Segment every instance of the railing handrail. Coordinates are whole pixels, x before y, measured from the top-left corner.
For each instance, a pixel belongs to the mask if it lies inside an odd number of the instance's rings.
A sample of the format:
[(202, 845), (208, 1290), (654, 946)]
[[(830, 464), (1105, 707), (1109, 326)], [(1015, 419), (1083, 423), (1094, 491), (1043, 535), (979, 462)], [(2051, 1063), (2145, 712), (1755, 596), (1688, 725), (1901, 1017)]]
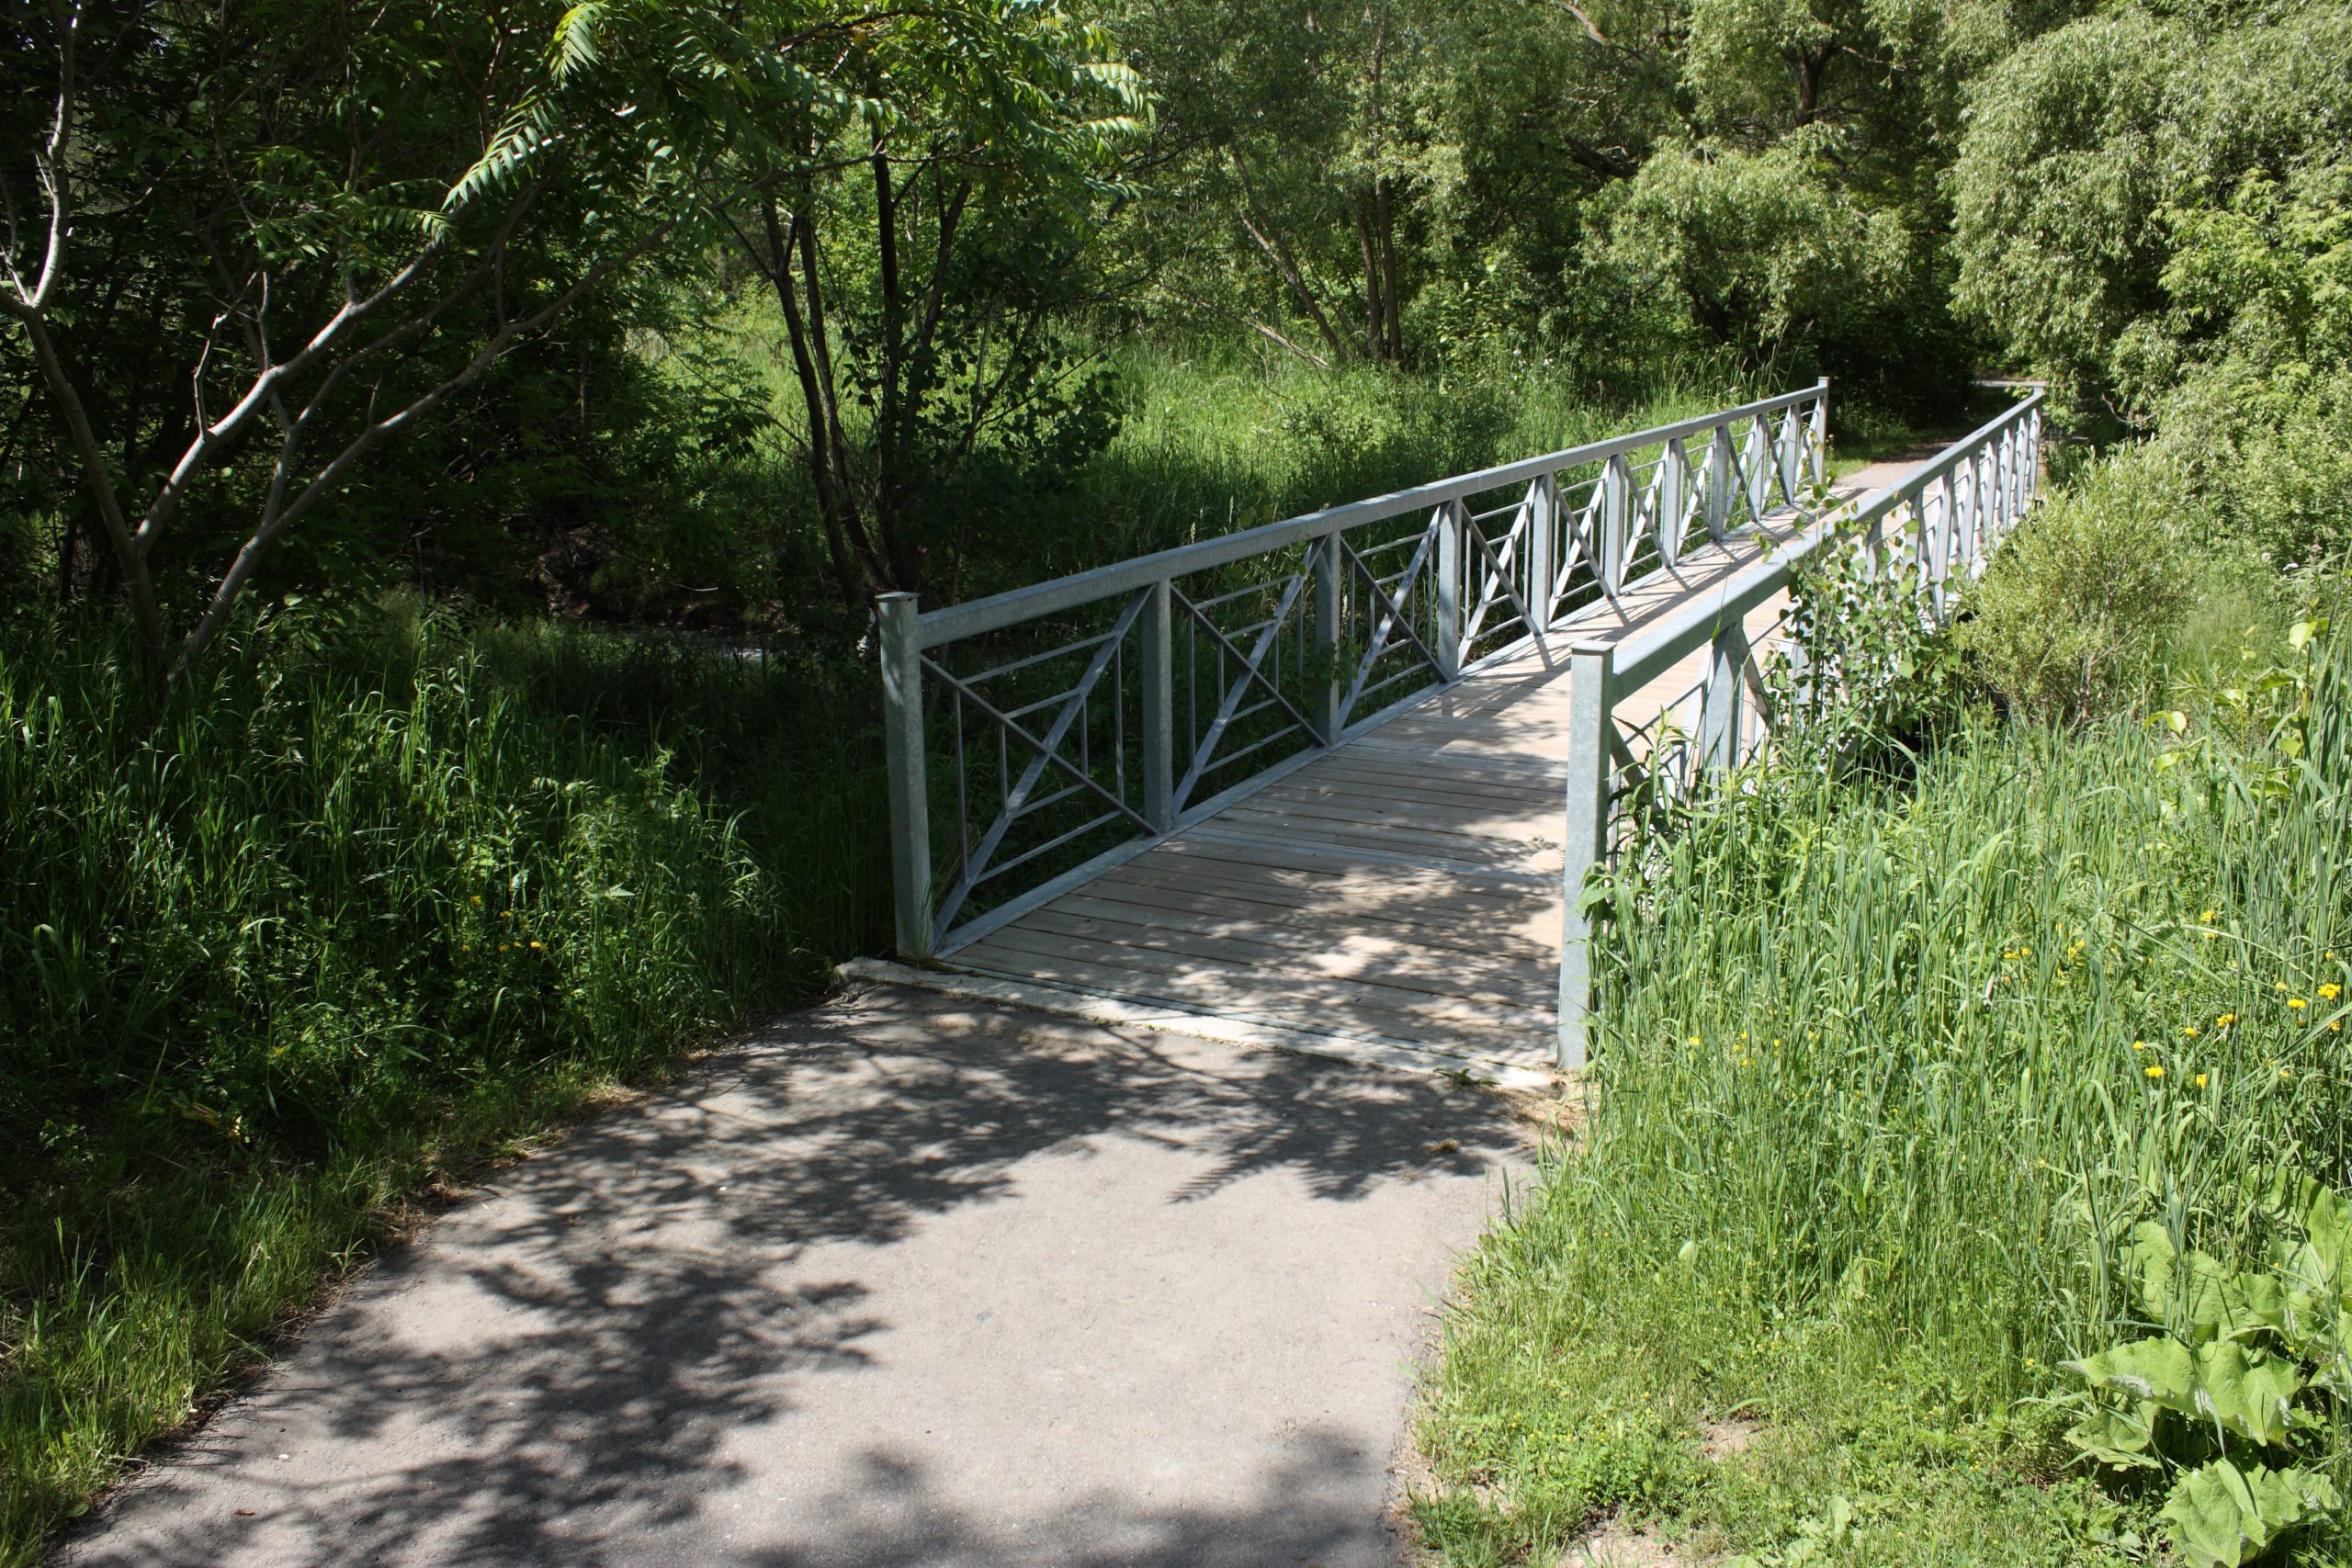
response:
[[(1588, 1049), (1592, 980), (1592, 916), (1582, 901), (1587, 874), (1609, 862), (1615, 772), (1622, 761), (1629, 775), (1636, 766), (1618, 729), (1614, 712), (1620, 697), (1638, 693), (1689, 655), (1713, 648), (1701, 720), (1706, 767), (1724, 770), (1738, 762), (1740, 690), (1755, 669), (1747, 617), (1791, 584), (1802, 564), (1826, 544), (1860, 537), (1876, 555), (1885, 551), (1883, 524), (1906, 503), (1914, 503), (1925, 581), (1937, 615), (1944, 609), (1944, 581), (1954, 569), (1973, 566), (2035, 499), (2043, 390), (2036, 391), (1888, 484), (1826, 513), (1772, 549), (1765, 562), (1668, 609), (1657, 620), (1603, 636), (1592, 618), (1571, 624), (1567, 766), (1564, 821), (1563, 912), (1557, 1061), (1564, 1068), (1582, 1067)], [(1968, 487), (1964, 518), (1956, 475), (1965, 468), (1979, 477)], [(1930, 525), (1927, 496), (1940, 485), (1943, 502)], [(1989, 457), (1994, 465), (1989, 491), (1978, 466)]]
[(1741, 617), (1787, 585), (1800, 564), (1827, 541), (1868, 528), (1906, 501), (1916, 500), (1999, 435), (2007, 427), (2025, 420), (2044, 402), (2047, 392), (2038, 389), (1894, 481), (1832, 511), (1773, 553), (1763, 570), (1746, 572), (1729, 581), (1716, 593), (1698, 595), (1679, 604), (1655, 622), (1637, 627), (1621, 638), (1580, 639), (1574, 647), (1607, 645), (1612, 652), (1612, 673), (1619, 683), (1636, 690), (1651, 677), (1711, 640), (1721, 626)]
[(1388, 516), (1408, 513), (1689, 436), (1708, 434), (1735, 422), (1769, 415), (1822, 397), (1828, 384), (1826, 378), (1796, 390), (1676, 422), (1281, 520), (957, 604), (922, 612), (919, 621), (919, 647), (924, 651), (1168, 580), (1212, 569), (1332, 535)]

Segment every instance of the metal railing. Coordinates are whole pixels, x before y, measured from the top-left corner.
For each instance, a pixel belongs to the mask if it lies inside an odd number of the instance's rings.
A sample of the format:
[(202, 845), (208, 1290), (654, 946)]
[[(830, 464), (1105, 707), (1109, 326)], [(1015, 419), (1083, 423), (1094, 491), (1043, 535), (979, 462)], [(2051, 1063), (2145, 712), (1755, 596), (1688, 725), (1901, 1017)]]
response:
[[(1664, 779), (1668, 795), (1689, 793), (1701, 776), (1747, 761), (1768, 739), (1773, 717), (1763, 668), (1747, 618), (1790, 587), (1809, 559), (1826, 547), (1851, 549), (1865, 579), (1918, 594), (1921, 616), (1941, 621), (1955, 573), (1973, 577), (2036, 497), (2044, 393), (2037, 391), (1897, 480), (1827, 514), (1762, 560), (1712, 590), (1700, 592), (1653, 622), (1609, 635), (1594, 622), (1572, 628), (1564, 913), (1557, 1061), (1564, 1068), (1580, 1067), (1588, 1055), (1592, 976), (1589, 919), (1581, 900), (1589, 874), (1610, 860), (1625, 801)], [(1620, 722), (1617, 706), (1703, 649), (1710, 651), (1707, 674), (1637, 727)], [(1681, 722), (1694, 706), (1696, 723)]]
[(876, 615), (885, 702), (899, 952), (916, 961), (947, 953), (1358, 735), (1487, 661), (1548, 640), (1582, 610), (1606, 611), (1640, 570), (1673, 568), (1701, 543), (1734, 541), (1784, 508), (1804, 512), (1822, 485), (1827, 381), (1794, 392), (1236, 533), (959, 605), (923, 612), (912, 594), (882, 595)]

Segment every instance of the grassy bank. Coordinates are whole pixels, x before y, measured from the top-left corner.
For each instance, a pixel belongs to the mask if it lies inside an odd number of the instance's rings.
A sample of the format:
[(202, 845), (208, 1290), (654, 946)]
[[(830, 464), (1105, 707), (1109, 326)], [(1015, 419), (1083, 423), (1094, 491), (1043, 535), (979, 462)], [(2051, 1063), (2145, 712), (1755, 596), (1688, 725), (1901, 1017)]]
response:
[[(2229, 1263), (2259, 1258), (2281, 1229), (2259, 1198), (2283, 1169), (2345, 1185), (2352, 1083), (2344, 987), (2352, 984), (2352, 662), (2340, 639), (2267, 673), (2249, 664), (2184, 729), (2117, 718), (2077, 730), (1980, 719), (1903, 780), (1834, 784), (1792, 771), (1730, 801), (1674, 846), (1658, 882), (1616, 899), (1592, 1122), (1476, 1257), (1423, 1431), (1444, 1485), (1419, 1506), (1430, 1540), (1450, 1564), (1550, 1561), (1608, 1516), (1648, 1521), (1690, 1562), (2025, 1564), (2170, 1561), (2159, 1516), (2170, 1477), (2087, 1465), (2061, 1435), (2085, 1410), (2047, 1402), (2084, 1387), (2061, 1363), (2168, 1325), (2130, 1289), (2133, 1227), (2146, 1221)], [(2299, 1452), (2341, 1491), (2352, 1477), (2343, 1404), (2306, 1392)], [(2327, 1526), (2295, 1537), (2298, 1562), (2346, 1561), (2341, 1531)], [(2280, 1465), (2289, 1450), (2257, 1444), (2236, 1450)]]
[[(717, 639), (544, 622), (486, 623), (401, 602), (272, 612), (166, 695), (149, 688), (118, 625), (27, 611), (0, 625), (0, 1146), (23, 1155), (0, 1168), (0, 1564), (25, 1563), (142, 1442), (176, 1426), (412, 1203), (698, 1043), (816, 991), (833, 961), (888, 942), (887, 861), (870, 674), (842, 632), (748, 651)], [(1366, 371), (1324, 375), (1136, 350), (1122, 366), (1131, 404), (1119, 437), (1019, 528), (976, 542), (966, 572), (933, 598), (981, 592), (1698, 409), (1710, 396), (1669, 388), (1638, 409), (1584, 409), (1537, 373), (1463, 383)], [(819, 574), (775, 570), (767, 592), (823, 593)], [(785, 604), (780, 625), (831, 625)], [(803, 537), (768, 563), (807, 558)]]
[(257, 628), (165, 697), (152, 693), (114, 628), (29, 619), (8, 627), (0, 664), (0, 890), (9, 911), (0, 967), (0, 1562), (29, 1562), (44, 1535), (142, 1441), (175, 1424), (408, 1199), (670, 1057), (818, 986), (831, 957), (870, 943), (885, 914), (857, 696), (822, 665), (727, 657), (670, 640), (548, 628), (477, 632), (401, 606), (337, 629), (286, 619)]

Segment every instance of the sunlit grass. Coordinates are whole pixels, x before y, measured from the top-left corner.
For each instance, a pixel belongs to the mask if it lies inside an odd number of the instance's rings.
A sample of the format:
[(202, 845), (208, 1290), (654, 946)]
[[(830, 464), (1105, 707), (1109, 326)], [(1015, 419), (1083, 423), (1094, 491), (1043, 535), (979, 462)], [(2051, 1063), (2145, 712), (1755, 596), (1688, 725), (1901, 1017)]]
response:
[[(2171, 735), (2120, 718), (2079, 733), (1978, 724), (1900, 781), (1855, 785), (1783, 775), (1732, 798), (1676, 845), (1647, 894), (1621, 906), (1605, 976), (1597, 1100), (1586, 1141), (1560, 1156), (1472, 1265), (1423, 1431), (1447, 1489), (1421, 1510), (1448, 1562), (1547, 1561), (1572, 1534), (1612, 1509), (1656, 1516), (1699, 1550), (1754, 1552), (1761, 1562), (2018, 1563), (2124, 1562), (2127, 1535), (2153, 1538), (2146, 1498), (2105, 1496), (2068, 1467), (2035, 1398), (2059, 1391), (2055, 1362), (2109, 1343), (2131, 1310), (2114, 1277), (2118, 1244), (2132, 1222), (2153, 1218), (2228, 1257), (2260, 1241), (2259, 1191), (2283, 1165), (2345, 1184), (2352, 1092), (2345, 996), (2352, 951), (2352, 661), (2340, 646), (2314, 678), (2306, 766), (2288, 766), (2240, 716), (2199, 717), (2173, 764)], [(1736, 1418), (1759, 1424), (1744, 1454), (1701, 1458), (1706, 1424)], [(2340, 1538), (2303, 1543), (2309, 1562), (2338, 1562)], [(2343, 1484), (2352, 1452), (2339, 1430), (2328, 1461)]]
[[(243, 637), (165, 700), (143, 689), (119, 627), (29, 616), (0, 630), (0, 881), (10, 914), (0, 988), (0, 1143), (21, 1153), (0, 1180), (0, 1564), (22, 1563), (142, 1442), (181, 1422), (350, 1256), (380, 1235), (418, 1196), (765, 1009), (812, 993), (834, 960), (888, 942), (888, 862), (868, 670), (843, 637), (771, 649), (545, 622), (472, 627), (402, 603), (348, 620), (282, 618)], [(1112, 447), (973, 559), (964, 596), (1700, 411), (1718, 397), (1670, 383), (1639, 406), (1588, 406), (1538, 367), (1457, 378), (1354, 370), (1314, 374), (1231, 355), (1117, 349), (1128, 412)], [(789, 396), (776, 447), (763, 459), (788, 466)], [(813, 581), (778, 583), (779, 594), (830, 592)]]

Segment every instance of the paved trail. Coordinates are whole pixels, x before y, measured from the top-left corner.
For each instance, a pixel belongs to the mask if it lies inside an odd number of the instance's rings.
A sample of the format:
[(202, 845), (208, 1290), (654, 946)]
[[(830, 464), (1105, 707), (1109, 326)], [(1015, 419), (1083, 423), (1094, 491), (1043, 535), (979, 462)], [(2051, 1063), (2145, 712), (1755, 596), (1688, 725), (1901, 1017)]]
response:
[(642, 1105), (605, 1117), (528, 1161), (361, 1277), (254, 1389), (109, 1504), (60, 1557), (69, 1565), (759, 1564), (780, 1568), (1369, 1566), (1398, 1558), (1385, 1512), (1411, 1381), (1450, 1263), (1476, 1236), (1525, 1141), (1498, 1100), (1440, 1082), (1157, 1033), (1129, 1032), (882, 987), (790, 1018)]

